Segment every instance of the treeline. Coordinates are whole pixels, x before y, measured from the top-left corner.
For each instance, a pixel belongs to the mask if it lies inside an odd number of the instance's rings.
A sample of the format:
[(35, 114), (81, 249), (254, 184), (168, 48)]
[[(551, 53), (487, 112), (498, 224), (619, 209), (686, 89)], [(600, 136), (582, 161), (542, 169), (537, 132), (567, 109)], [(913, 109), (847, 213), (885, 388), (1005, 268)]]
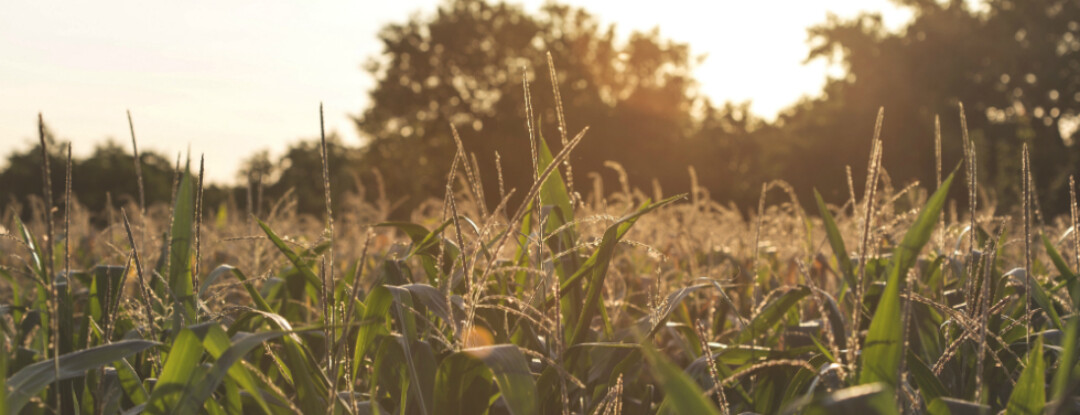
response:
[[(555, 150), (588, 127), (586, 136), (571, 158), (573, 189), (587, 196), (601, 179), (607, 192), (619, 189), (619, 173), (608, 161), (622, 165), (629, 185), (651, 193), (655, 185), (668, 194), (689, 189), (691, 165), (699, 182), (715, 199), (753, 208), (763, 182), (784, 178), (806, 199), (815, 187), (836, 202), (848, 198), (847, 166), (851, 167), (859, 191), (877, 113), (884, 106), (884, 157), (889, 183), (898, 188), (912, 181), (935, 182), (935, 119), (940, 116), (943, 168), (950, 171), (963, 156), (959, 104), (964, 103), (968, 133), (978, 152), (978, 175), (989, 197), (1005, 210), (1018, 202), (1021, 147), (1028, 144), (1041, 208), (1047, 215), (1065, 211), (1069, 175), (1077, 170), (1080, 153), (1073, 137), (1080, 123), (1080, 1), (1016, 1), (904, 0), (897, 3), (913, 10), (914, 20), (896, 32), (886, 30), (879, 15), (868, 14), (849, 20), (833, 18), (809, 30), (810, 60), (823, 59), (842, 65), (845, 76), (829, 80), (820, 97), (803, 99), (769, 123), (754, 116), (749, 103), (716, 105), (700, 94), (692, 72), (698, 59), (687, 45), (664, 39), (657, 30), (621, 37), (583, 9), (549, 4), (533, 15), (514, 5), (473, 0), (447, 0), (433, 15), (415, 15), (407, 21), (388, 25), (378, 35), (385, 49), (364, 67), (377, 81), (366, 109), (356, 116), (356, 126), (368, 143), (358, 149), (330, 140), (331, 178), (337, 194), (363, 192), (366, 199), (385, 198), (402, 216), (428, 197), (442, 197), (457, 145), (450, 126), (457, 128), (469, 165), (478, 169), (489, 206), (512, 188), (523, 194), (532, 178), (528, 123)], [(300, 212), (322, 213), (321, 167), (317, 140), (296, 143), (280, 160), (256, 153), (240, 170), (246, 182), (235, 188), (208, 190), (206, 207), (230, 200), (245, 207), (248, 188), (255, 188), (267, 202), (295, 190)], [(94, 210), (104, 206), (107, 193), (116, 204), (136, 194), (131, 151), (114, 144), (103, 144), (92, 156), (75, 164), (75, 187), (79, 200)], [(0, 177), (1, 208), (27, 203), (27, 195), (40, 193), (40, 149), (11, 155)], [(173, 160), (150, 153), (141, 156), (150, 202), (168, 201)], [(753, 56), (708, 56), (737, 65), (754, 65)], [(560, 118), (552, 81), (556, 81), (565, 117)], [(532, 107), (527, 109), (522, 79), (528, 80)], [(548, 74), (548, 53), (556, 73)]]

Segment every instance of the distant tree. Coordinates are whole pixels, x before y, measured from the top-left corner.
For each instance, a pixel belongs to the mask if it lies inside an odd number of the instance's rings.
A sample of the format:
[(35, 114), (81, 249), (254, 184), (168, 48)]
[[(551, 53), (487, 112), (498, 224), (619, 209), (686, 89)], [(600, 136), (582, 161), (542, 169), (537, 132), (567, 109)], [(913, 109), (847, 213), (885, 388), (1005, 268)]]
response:
[(896, 33), (886, 30), (879, 15), (865, 14), (849, 21), (833, 18), (809, 31), (813, 49), (808, 59), (825, 59), (840, 63), (847, 74), (829, 81), (821, 98), (802, 101), (779, 119), (791, 156), (783, 161), (785, 173), (805, 192), (815, 185), (838, 197), (846, 194), (842, 165), (851, 164), (856, 172), (864, 172), (877, 108), (884, 105), (885, 166), (896, 181), (919, 179), (925, 184), (934, 182), (934, 115), (941, 114), (946, 169), (951, 169), (962, 157), (958, 103), (964, 102), (971, 137), (977, 145), (981, 183), (1005, 204), (1015, 206), (1018, 199), (1021, 145), (1026, 142), (1031, 150), (1033, 172), (1044, 208), (1050, 213), (1063, 211), (1067, 197), (1068, 175), (1078, 170), (1078, 147), (1074, 136), (1080, 117), (1080, 2), (1059, 0), (1008, 1), (994, 0), (982, 1), (973, 8), (968, 1), (905, 0), (897, 2), (915, 12), (913, 21)]
[[(114, 207), (118, 207), (127, 202), (138, 204), (138, 192), (133, 160), (129, 150), (110, 140), (98, 145), (90, 157), (83, 159), (73, 159), (72, 182), (73, 195), (77, 202), (83, 205), (95, 214), (104, 211), (107, 198), (111, 197)], [(3, 196), (0, 200), (0, 212), (13, 208), (19, 209), (23, 219), (29, 219), (30, 211), (26, 209), (34, 198), (40, 200), (43, 192), (41, 146), (37, 144), (27, 150), (9, 154), (0, 175), (0, 186), (3, 190)], [(147, 195), (147, 204), (168, 202), (171, 194), (172, 172), (173, 168), (165, 158), (152, 152), (143, 152), (140, 157)], [(51, 183), (54, 206), (62, 208), (65, 182), (67, 143), (59, 141), (50, 129), (46, 128), (46, 139), (50, 156)]]
[[(658, 31), (631, 33), (625, 42), (616, 39), (614, 25), (603, 26), (585, 10), (548, 3), (536, 14), (528, 14), (519, 6), (473, 0), (451, 0), (444, 2), (433, 16), (414, 16), (408, 22), (388, 25), (378, 35), (385, 49), (367, 65), (367, 70), (377, 81), (368, 107), (356, 120), (361, 133), (370, 140), (363, 156), (364, 165), (381, 169), (391, 198), (408, 197), (413, 204), (424, 198), (443, 195), (446, 175), (456, 150), (449, 124), (458, 128), (466, 151), (475, 155), (489, 204), (499, 200), (494, 154), (498, 151), (507, 188), (517, 188), (519, 197), (531, 181), (531, 163), (522, 84), (523, 70), (531, 85), (531, 95), (540, 133), (555, 152), (562, 144), (545, 53), (552, 53), (566, 118), (566, 138), (571, 138), (587, 126), (592, 127), (571, 158), (576, 188), (581, 191), (588, 172), (601, 172), (610, 180), (616, 178), (603, 162), (614, 159), (626, 168), (634, 185), (647, 188), (654, 177), (670, 192), (688, 188), (687, 164), (696, 163), (728, 165), (736, 154), (710, 153), (707, 158), (692, 138), (701, 128), (701, 118), (693, 114), (703, 106), (691, 73), (696, 61), (688, 46), (661, 38)], [(715, 114), (717, 109), (706, 106), (705, 114)]]
[[(73, 170), (73, 179), (72, 188), (79, 201), (93, 212), (101, 212), (106, 204), (106, 193), (110, 193), (115, 208), (124, 203), (132, 203), (138, 206), (138, 183), (130, 147), (123, 147), (115, 141), (107, 140), (97, 146), (90, 157), (78, 161)], [(147, 204), (168, 203), (171, 197), (175, 166), (165, 157), (154, 152), (140, 151), (140, 161)]]
[[(251, 182), (253, 187), (264, 186), (263, 195), (253, 195), (254, 198), (263, 200), (260, 209), (266, 209), (268, 204), (276, 202), (288, 192), (294, 192), (297, 202), (297, 212), (322, 217), (325, 213), (325, 200), (322, 171), (321, 141), (317, 139), (295, 142), (276, 163), (271, 163), (267, 154), (260, 153), (249, 159), (241, 171), (241, 175)], [(331, 189), (333, 208), (339, 212), (346, 208), (342, 195), (355, 190), (359, 168), (359, 153), (357, 149), (344, 146), (336, 135), (327, 136), (327, 148)]]
[[(0, 175), (0, 189), (4, 189), (0, 197), (0, 212), (6, 212), (10, 209), (17, 209), (24, 220), (29, 219), (30, 212), (31, 195), (37, 196), (37, 200), (41, 201), (43, 190), (42, 161), (42, 152), (40, 144), (36, 144), (24, 152), (13, 152), (8, 155), (4, 168)], [(48, 146), (51, 169), (51, 190), (54, 195), (62, 195), (64, 187), (64, 169), (66, 157), (53, 132), (46, 127), (45, 132), (45, 138)]]

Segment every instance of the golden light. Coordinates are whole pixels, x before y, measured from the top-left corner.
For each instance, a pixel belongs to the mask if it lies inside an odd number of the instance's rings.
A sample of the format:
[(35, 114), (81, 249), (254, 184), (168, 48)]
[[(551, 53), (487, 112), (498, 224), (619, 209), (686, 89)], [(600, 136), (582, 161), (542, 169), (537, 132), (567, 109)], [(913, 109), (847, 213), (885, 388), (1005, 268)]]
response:
[(483, 358), (491, 351), (485, 347), (494, 345), (494, 338), (490, 331), (482, 327), (473, 325), (463, 335), (463, 344), (467, 353), (476, 358)]

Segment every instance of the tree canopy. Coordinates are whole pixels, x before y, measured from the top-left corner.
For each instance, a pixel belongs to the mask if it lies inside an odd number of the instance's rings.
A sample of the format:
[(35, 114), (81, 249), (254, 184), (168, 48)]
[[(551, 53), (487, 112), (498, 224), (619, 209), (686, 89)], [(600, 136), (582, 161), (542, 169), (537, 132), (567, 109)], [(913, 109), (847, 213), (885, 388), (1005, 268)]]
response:
[(834, 194), (846, 192), (841, 170), (820, 167), (848, 163), (858, 172), (865, 168), (877, 108), (885, 107), (883, 136), (885, 165), (894, 180), (921, 179), (925, 184), (934, 182), (934, 116), (941, 115), (945, 169), (950, 169), (962, 158), (959, 104), (964, 103), (970, 136), (977, 148), (980, 182), (1007, 206), (1018, 202), (1021, 146), (1025, 143), (1030, 147), (1034, 177), (1047, 211), (1063, 212), (1068, 195), (1068, 175), (1077, 170), (1077, 147), (1074, 140), (1080, 109), (1080, 36), (1080, 2), (1055, 0), (1019, 1), (987, 0), (973, 5), (964, 1), (903, 0), (898, 3), (913, 10), (915, 19), (897, 33), (886, 31), (879, 15), (865, 14), (850, 20), (832, 18), (809, 31), (812, 50), (807, 59), (827, 59), (842, 64), (847, 75), (829, 80), (820, 98), (805, 100), (787, 111), (777, 122), (794, 157), (784, 160), (784, 177), (796, 182), (796, 188), (824, 187)]
[[(687, 45), (663, 39), (657, 30), (631, 33), (621, 41), (613, 24), (605, 26), (584, 10), (549, 3), (533, 16), (518, 6), (470, 0), (445, 1), (434, 16), (415, 16), (405, 23), (387, 25), (379, 35), (385, 49), (366, 68), (378, 81), (366, 110), (356, 119), (360, 131), (371, 140), (364, 156), (365, 164), (380, 168), (391, 193), (415, 200), (443, 193), (447, 173), (456, 150), (451, 124), (459, 131), (466, 151), (474, 156), (484, 178), (495, 178), (497, 152), (507, 187), (523, 191), (532, 180), (528, 121), (532, 121), (549, 146), (556, 148), (589, 126), (587, 136), (571, 157), (572, 171), (602, 173), (611, 181), (617, 176), (603, 164), (610, 159), (625, 166), (633, 183), (647, 183), (655, 178), (666, 188), (688, 188), (687, 165), (701, 163), (701, 167), (748, 163), (753, 154), (722, 154), (718, 151), (701, 158), (700, 148), (723, 148), (722, 138), (699, 135), (703, 127), (721, 136), (742, 137), (749, 125), (740, 118), (750, 114), (734, 106), (715, 108), (698, 94), (692, 71), (697, 60)], [(560, 120), (546, 56), (550, 52), (565, 119)], [(535, 120), (527, 119), (522, 78), (529, 81)], [(499, 202), (497, 180), (488, 179), (483, 183), (489, 204)], [(587, 179), (586, 173), (576, 175), (577, 184)]]
[[(914, 180), (935, 181), (935, 115), (941, 118), (944, 169), (949, 170), (962, 158), (958, 104), (964, 103), (970, 136), (978, 151), (980, 180), (990, 196), (1006, 207), (1018, 204), (1021, 146), (1030, 146), (1034, 177), (1043, 209), (1050, 214), (1064, 211), (1069, 173), (1076, 172), (1080, 156), (1075, 138), (1080, 115), (1080, 0), (1009, 1), (899, 0), (896, 4), (913, 10), (913, 19), (899, 30), (889, 31), (878, 14), (863, 14), (849, 20), (833, 17), (808, 30), (809, 59), (839, 63), (845, 75), (828, 80), (820, 96), (802, 99), (769, 123), (753, 115), (748, 102), (715, 104), (699, 93), (693, 71), (700, 59), (687, 44), (669, 41), (656, 30), (623, 34), (582, 9), (549, 3), (533, 14), (516, 5), (478, 0), (444, 0), (435, 12), (386, 25), (378, 35), (384, 49), (364, 66), (376, 82), (367, 107), (354, 117), (366, 145), (356, 148), (329, 140), (334, 194), (367, 188), (366, 198), (387, 197), (402, 215), (428, 197), (442, 197), (456, 148), (450, 125), (458, 130), (471, 167), (479, 168), (488, 205), (500, 201), (498, 173), (500, 169), (507, 189), (517, 188), (519, 198), (533, 178), (527, 122), (554, 150), (588, 126), (587, 136), (572, 155), (570, 178), (576, 191), (587, 194), (594, 172), (610, 183), (618, 180), (606, 161), (621, 163), (631, 186), (650, 189), (654, 179), (668, 194), (689, 188), (688, 165), (715, 199), (753, 207), (762, 181), (786, 179), (807, 198), (814, 187), (836, 200), (847, 198), (846, 164), (858, 175), (865, 170), (876, 114), (884, 106), (884, 163), (895, 186)], [(301, 213), (322, 213), (320, 149), (317, 140), (295, 143), (279, 160), (261, 152), (250, 158), (241, 175), (272, 200), (294, 188)], [(75, 166), (77, 197), (92, 208), (103, 207), (105, 190), (116, 200), (136, 192), (131, 156), (118, 145), (108, 142)], [(40, 191), (40, 149), (10, 155), (0, 179), (4, 194), (0, 209)], [(149, 201), (164, 201), (169, 196), (170, 164), (166, 157), (143, 154)], [(214, 192), (210, 204), (236, 195), (243, 204), (242, 188)], [(62, 158), (55, 154), (53, 185), (62, 190)], [(534, 118), (528, 119), (522, 80), (529, 81)], [(564, 118), (560, 120), (555, 93), (560, 93)], [(556, 75), (549, 75), (548, 53)]]

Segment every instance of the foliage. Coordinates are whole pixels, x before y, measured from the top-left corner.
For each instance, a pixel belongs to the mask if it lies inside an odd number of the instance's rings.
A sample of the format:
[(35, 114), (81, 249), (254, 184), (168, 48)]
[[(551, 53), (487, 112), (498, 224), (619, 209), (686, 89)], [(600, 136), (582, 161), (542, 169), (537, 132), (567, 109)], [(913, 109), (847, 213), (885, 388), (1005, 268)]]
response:
[[(939, 222), (954, 179), (950, 175), (935, 192), (883, 187), (850, 210), (816, 199), (821, 219), (807, 217), (796, 199), (764, 209), (750, 220), (713, 202), (701, 189), (653, 202), (639, 190), (575, 200), (570, 195), (564, 162), (581, 136), (555, 155), (539, 141), (535, 180), (519, 209), (492, 208), (467, 197), (479, 184), (460, 170), (448, 178), (447, 219), (420, 210), (416, 222), (399, 221), (357, 222), (353, 214), (374, 207), (345, 205), (336, 228), (297, 216), (296, 209), (272, 208), (260, 219), (219, 210), (212, 218), (195, 210), (200, 189), (189, 170), (181, 172), (170, 208), (122, 216), (124, 233), (97, 232), (84, 215), (55, 235), (36, 218), (28, 227), (16, 215), (0, 243), (4, 298), (0, 323), (0, 367), (6, 381), (0, 401), (11, 413), (377, 413), (600, 414), (709, 413), (917, 413), (1070, 411), (1080, 388), (1076, 358), (1078, 280), (1068, 262), (1080, 262), (1070, 224), (1033, 226), (1042, 237), (1029, 269), (1018, 268), (1033, 235), (1011, 234), (984, 216), (971, 231), (965, 218)], [(275, 204), (296, 205), (295, 194)], [(256, 231), (264, 237), (234, 237)]]
[[(551, 152), (538, 122), (535, 147), (506, 160), (528, 169), (520, 205), (488, 205), (476, 189), (497, 179), (462, 167), (468, 148), (446, 146), (440, 155), (451, 159), (443, 201), (424, 201), (408, 221), (390, 221), (390, 209), (358, 200), (336, 204), (334, 221), (312, 221), (297, 208), (318, 209), (341, 195), (352, 154), (329, 139), (326, 149), (301, 144), (275, 181), (304, 188), (242, 215), (235, 203), (224, 203), (211, 215), (197, 208), (202, 190), (187, 162), (174, 180), (148, 183), (176, 195), (144, 212), (125, 209), (103, 231), (69, 199), (62, 209), (30, 203), (29, 215), (7, 215), (0, 236), (0, 412), (27, 414), (74, 413), (333, 413), (461, 414), (852, 413), (1070, 412), (1080, 406), (1080, 368), (1077, 363), (1080, 245), (1076, 219), (1030, 223), (1032, 206), (1011, 218), (990, 206), (967, 217), (941, 214), (952, 201), (953, 175), (931, 192), (923, 187), (896, 188), (868, 178), (867, 193), (838, 207), (815, 197), (820, 217), (808, 217), (796, 196), (781, 204), (763, 204), (751, 218), (718, 203), (692, 181), (689, 195), (666, 196), (655, 188), (656, 203), (627, 181), (622, 191), (575, 198), (566, 161), (584, 135)], [(452, 3), (445, 16), (499, 15), (480, 3)], [(315, 182), (292, 181), (324, 166), (333, 173), (322, 194)], [(271, 165), (253, 160), (249, 172), (275, 176)], [(550, 5), (548, 17), (585, 18)], [(971, 155), (981, 154), (990, 145), (976, 139)], [(969, 176), (969, 191), (978, 194), (981, 182)], [(920, 8), (944, 7), (932, 2), (910, 2)], [(60, 216), (65, 226), (48, 226), (51, 217)], [(840, 171), (833, 163), (818, 163), (818, 168)], [(718, 117), (721, 130), (734, 118)]]
[[(537, 14), (528, 14), (521, 6), (472, 0), (453, 0), (444, 2), (433, 16), (417, 15), (403, 23), (387, 25), (378, 36), (384, 46), (381, 56), (372, 59), (367, 69), (378, 83), (370, 93), (370, 105), (356, 120), (361, 132), (372, 139), (365, 149), (364, 164), (381, 170), (392, 198), (409, 197), (408, 207), (443, 190), (441, 180), (417, 180), (417, 177), (437, 178), (448, 170), (456, 147), (449, 125), (460, 129), (467, 156), (474, 155), (480, 171), (492, 178), (501, 167), (506, 189), (526, 190), (533, 177), (529, 163), (511, 162), (530, 159), (526, 121), (549, 133), (549, 144), (558, 147), (588, 124), (591, 136), (575, 151), (567, 177), (571, 189), (586, 189), (594, 173), (613, 183), (619, 178), (605, 163), (610, 160), (629, 167), (629, 180), (637, 186), (655, 180), (668, 191), (687, 189), (687, 165), (697, 168), (708, 185), (731, 197), (744, 197), (756, 188), (721, 179), (726, 173), (761, 174), (748, 132), (757, 127), (746, 106), (727, 105), (718, 108), (699, 97), (692, 71), (697, 59), (687, 45), (666, 40), (656, 31), (631, 33), (625, 41), (618, 40), (614, 25), (605, 26), (585, 10), (553, 4), (544, 5)], [(562, 112), (575, 115), (564, 122), (557, 113), (545, 54), (551, 54), (558, 86), (571, 98), (563, 102)], [(529, 121), (521, 95), (523, 75), (532, 84), (536, 118)], [(489, 206), (497, 204), (501, 198), (498, 180), (482, 180), (482, 188)], [(496, 167), (495, 153), (504, 161)]]
[[(781, 147), (792, 153), (783, 163), (783, 176), (804, 192), (816, 184), (827, 198), (837, 200), (847, 194), (842, 170), (821, 172), (820, 160), (851, 166), (854, 171), (864, 171), (870, 143), (866, 138), (878, 107), (886, 107), (885, 162), (894, 181), (903, 182), (913, 179), (934, 184), (934, 156), (935, 116), (951, 119), (959, 102), (965, 106), (970, 139), (981, 147), (977, 172), (986, 185), (984, 189), (1004, 207), (1018, 206), (1020, 160), (1016, 156), (1025, 142), (1032, 149), (1033, 171), (1042, 205), (1048, 214), (1066, 212), (1067, 178), (1079, 164), (1074, 136), (1080, 111), (1080, 84), (1072, 74), (1080, 64), (1080, 9), (1074, 2), (1053, 0), (1021, 1), (1004, 0), (964, 1), (903, 0), (896, 3), (912, 11), (914, 19), (896, 31), (887, 30), (879, 14), (866, 14), (847, 20), (834, 17), (810, 30), (810, 60), (825, 60), (840, 66), (844, 74), (829, 80), (819, 98), (807, 99), (787, 110), (776, 122), (782, 126)], [(942, 122), (943, 158), (947, 164), (963, 159), (960, 125)]]

